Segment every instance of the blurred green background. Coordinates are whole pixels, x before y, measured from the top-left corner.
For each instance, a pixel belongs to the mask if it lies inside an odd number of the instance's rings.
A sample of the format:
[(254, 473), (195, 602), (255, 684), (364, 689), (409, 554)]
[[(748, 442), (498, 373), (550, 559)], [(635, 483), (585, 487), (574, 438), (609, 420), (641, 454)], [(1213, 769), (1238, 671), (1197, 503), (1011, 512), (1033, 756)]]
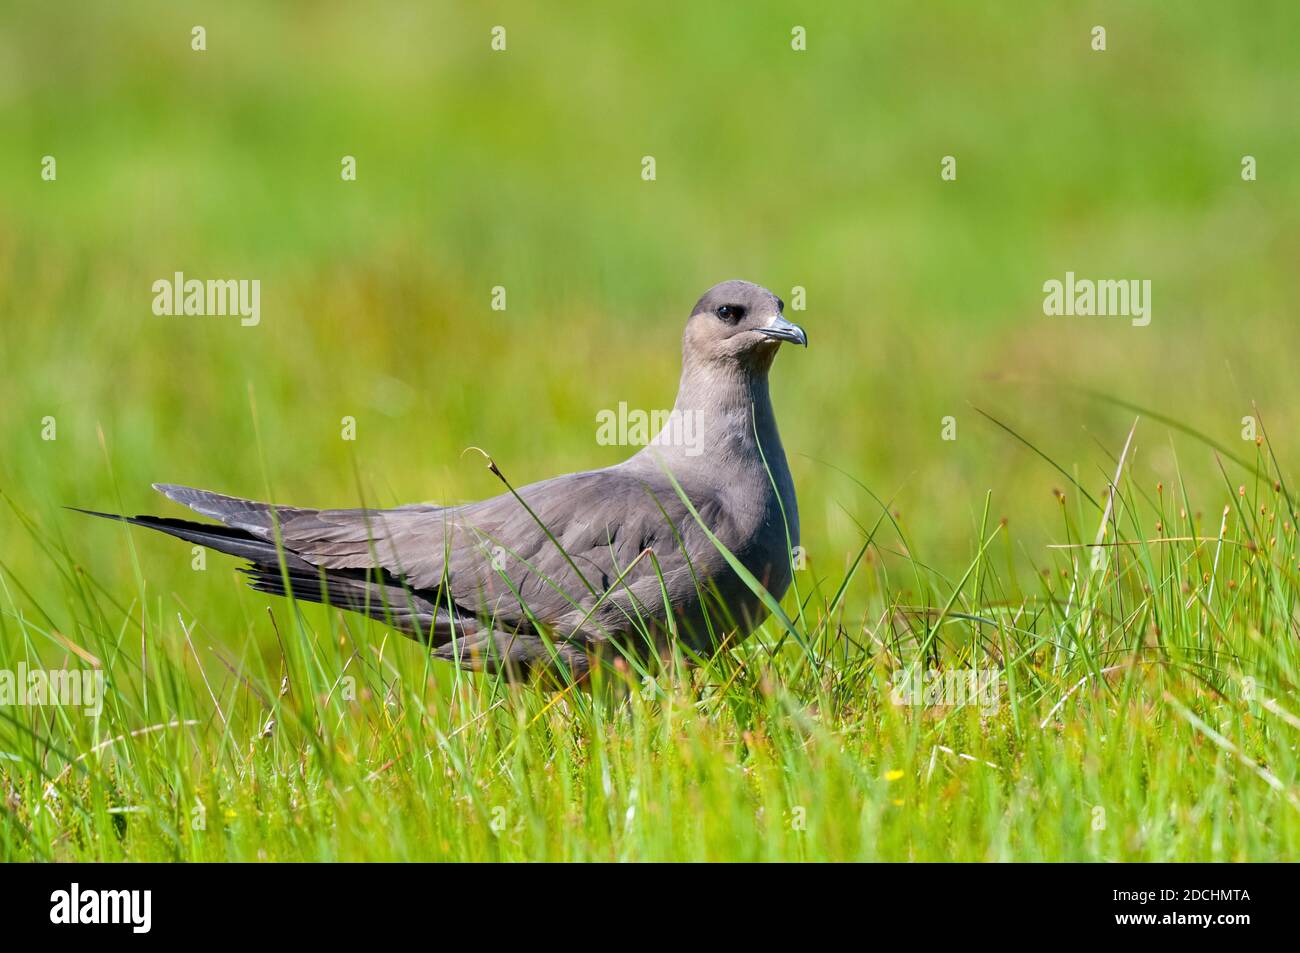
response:
[[(946, 569), (966, 563), (986, 490), (1031, 565), (1057, 531), (1059, 474), (971, 409), (989, 410), (1100, 490), (1134, 415), (1083, 393), (1087, 389), (1160, 410), (1242, 451), (1241, 419), (1257, 401), (1286, 466), (1300, 459), (1295, 351), (1300, 238), (1299, 5), (1193, 3), (659, 4), (233, 3), (52, 4), (9, 0), (0, 22), (0, 489), (107, 584), (133, 592), (123, 535), (61, 506), (176, 513), (148, 484), (160, 480), (309, 505), (467, 500), (501, 490), (469, 446), (488, 449), (515, 484), (618, 461), (629, 450), (595, 444), (595, 414), (609, 407), (668, 408), (675, 394), (681, 326), (698, 294), (723, 278), (751, 278), (785, 297), (804, 286), (811, 349), (780, 356), (773, 388), (814, 572), (839, 572), (873, 507), (837, 466), (892, 500), (921, 558)], [(1118, 318), (1045, 318), (1041, 284), (1070, 270), (1082, 277), (1151, 279), (1154, 314), (1145, 329)], [(155, 317), (151, 284), (179, 270), (188, 277), (261, 279), (261, 326), (243, 328), (235, 317)], [(152, 593), (179, 591), (194, 612), (263, 599), (224, 580), (234, 562), (213, 556), (205, 584), (195, 584), (186, 545), (138, 536)], [(1220, 483), (1211, 452), (1148, 419), (1138, 433), (1138, 479), (1173, 479), (1176, 458), (1193, 489)], [(0, 521), (4, 562), (35, 595), (58, 584), (9, 512)], [(341, 156), (357, 157), (357, 181), (340, 180)], [(958, 158), (957, 181), (940, 180), (942, 156)], [(1107, 51), (1089, 49), (1093, 25), (1107, 27)], [(490, 50), (492, 26), (507, 27), (507, 51)], [(958, 418), (958, 440), (939, 439), (944, 415)], [(1245, 154), (1258, 159), (1258, 182), (1240, 178)], [(357, 418), (357, 441), (339, 439), (344, 415)], [(41, 180), (42, 156), (57, 158), (57, 181)], [(490, 310), (495, 285), (507, 288), (508, 310)], [(643, 155), (657, 159), (657, 181), (641, 180)], [(807, 28), (807, 51), (791, 50), (793, 26)], [(41, 440), (43, 417), (57, 418), (57, 440)], [(206, 51), (191, 50), (193, 26), (206, 28)]]

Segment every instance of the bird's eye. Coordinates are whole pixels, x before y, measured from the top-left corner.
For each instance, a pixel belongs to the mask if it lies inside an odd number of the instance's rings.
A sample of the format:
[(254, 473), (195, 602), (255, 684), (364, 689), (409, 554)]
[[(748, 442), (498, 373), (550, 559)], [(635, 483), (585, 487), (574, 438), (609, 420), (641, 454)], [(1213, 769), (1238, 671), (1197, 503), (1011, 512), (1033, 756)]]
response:
[(745, 315), (745, 307), (737, 305), (725, 305), (718, 308), (716, 312), (717, 316), (722, 320), (730, 324), (737, 324)]

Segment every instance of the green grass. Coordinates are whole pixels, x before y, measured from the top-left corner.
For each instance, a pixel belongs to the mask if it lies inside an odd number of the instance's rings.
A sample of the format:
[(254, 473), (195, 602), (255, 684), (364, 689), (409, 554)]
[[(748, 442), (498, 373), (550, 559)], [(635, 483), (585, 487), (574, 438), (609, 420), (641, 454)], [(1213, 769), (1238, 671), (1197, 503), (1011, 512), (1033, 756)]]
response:
[[(0, 669), (98, 665), (110, 687), (99, 719), (57, 708), (0, 707), (0, 859), (1285, 859), (1297, 853), (1297, 522), (1290, 505), (1300, 458), (1300, 387), (1292, 352), (1300, 227), (1300, 128), (1292, 121), (1300, 8), (1279, 0), (1241, 12), (1210, 2), (995, 11), (964, 3), (828, 5), (796, 13), (775, 2), (732, 8), (672, 1), (634, 10), (579, 3), (561, 20), (515, 2), (486, 13), (435, 4), (192, 7), (160, 2), (69, 11), (18, 1), (0, 12)], [(808, 291), (809, 350), (779, 357), (773, 394), (799, 497), (807, 563), (777, 620), (707, 667), (661, 677), (653, 691), (523, 692), (439, 665), (380, 624), (250, 593), (223, 556), (194, 571), (189, 546), (82, 517), (64, 506), (176, 514), (148, 485), (161, 480), (316, 506), (471, 500), (502, 491), (471, 446), (487, 449), (514, 484), (618, 461), (628, 449), (595, 444), (595, 414), (606, 407), (668, 407), (675, 387), (680, 327), (699, 292), (729, 276)], [(152, 316), (150, 284), (172, 272), (262, 279), (262, 324)], [(1065, 273), (1153, 280), (1153, 323), (1042, 316), (1042, 283)], [(998, 710), (893, 705), (891, 679), (905, 666), (1002, 671)], [(1266, 443), (1241, 439), (1245, 415), (1268, 423)], [(490, 53), (489, 28), (508, 25), (510, 51)], [(1086, 48), (1094, 23), (1108, 26), (1107, 53)], [(1113, 480), (1102, 565), (1092, 557)], [(792, 24), (808, 27), (808, 52), (788, 49)], [(358, 156), (358, 181), (338, 180), (343, 154)], [(188, 49), (193, 24), (207, 25), (207, 53)], [(1259, 181), (1240, 180), (1244, 154), (1259, 158)], [(945, 154), (959, 158), (957, 182), (938, 178)], [(508, 288), (508, 311), (489, 309), (492, 286)], [(58, 158), (56, 182), (38, 177), (45, 154)], [(639, 179), (645, 154), (657, 156), (658, 180)], [(357, 441), (339, 439), (342, 417), (357, 419)]]
[[(980, 526), (986, 541), (956, 582), (897, 552), (907, 543), (881, 518), (843, 579), (801, 573), (806, 602), (738, 648), (695, 670), (678, 667), (651, 680), (608, 674), (590, 691), (543, 691), (436, 668), (376, 623), (310, 606), (231, 614), (236, 637), (188, 614), (183, 597), (154, 595), (139, 575), (138, 598), (126, 605), (79, 566), (61, 543), (30, 527), (63, 581), (60, 603), (32, 604), (23, 575), (6, 566), (4, 636), (29, 661), (63, 645), (63, 664), (93, 664), (108, 674), (107, 704), (97, 720), (60, 708), (0, 710), (6, 737), (4, 855), (11, 859), (523, 859), (1246, 860), (1291, 856), (1300, 844), (1296, 741), (1297, 536), (1288, 498), (1262, 451), (1246, 484), (1225, 483), (1223, 516), (1196, 517), (1181, 487), (1142, 487), (1122, 471), (1105, 519), (1078, 494), (1062, 494), (1062, 548), (1052, 550), (1028, 592), (1000, 562), (1014, 547), (1006, 526)], [(977, 705), (900, 704), (892, 688), (912, 671), (995, 670), (997, 693)], [(259, 643), (278, 647), (271, 665), (254, 649)], [(863, 608), (847, 612), (850, 591)]]

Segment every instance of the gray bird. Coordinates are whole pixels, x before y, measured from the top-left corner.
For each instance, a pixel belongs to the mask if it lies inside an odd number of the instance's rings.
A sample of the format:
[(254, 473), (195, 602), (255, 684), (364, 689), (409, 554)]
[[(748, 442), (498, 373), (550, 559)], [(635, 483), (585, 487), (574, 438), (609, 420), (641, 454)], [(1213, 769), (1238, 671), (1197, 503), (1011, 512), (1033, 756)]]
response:
[(146, 527), (252, 562), (246, 571), (254, 589), (366, 613), (429, 645), (436, 657), (517, 680), (539, 672), (582, 678), (596, 659), (626, 653), (662, 655), (675, 642), (702, 659), (748, 635), (768, 614), (763, 601), (729, 563), (710, 532), (776, 600), (791, 583), (792, 548), (800, 542), (795, 492), (769, 396), (768, 373), (781, 342), (808, 343), (804, 330), (784, 318), (782, 300), (759, 285), (733, 280), (714, 286), (696, 304), (683, 334), (683, 366), (675, 405), (660, 433), (630, 459), (608, 468), (560, 476), (464, 506), (409, 505), (391, 509), (312, 509), (252, 501), (176, 485), (154, 484), (161, 493), (220, 524), (159, 517), (92, 513)]

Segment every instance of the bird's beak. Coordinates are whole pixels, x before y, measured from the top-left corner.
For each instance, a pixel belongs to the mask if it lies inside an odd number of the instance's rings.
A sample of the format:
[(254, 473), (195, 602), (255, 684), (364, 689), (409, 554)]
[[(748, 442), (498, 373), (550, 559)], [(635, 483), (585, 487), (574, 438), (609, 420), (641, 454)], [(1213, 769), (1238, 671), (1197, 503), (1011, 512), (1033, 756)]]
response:
[(777, 315), (768, 326), (757, 329), (764, 335), (772, 339), (800, 344), (806, 347), (808, 346), (807, 335), (802, 328), (787, 320), (782, 315)]

